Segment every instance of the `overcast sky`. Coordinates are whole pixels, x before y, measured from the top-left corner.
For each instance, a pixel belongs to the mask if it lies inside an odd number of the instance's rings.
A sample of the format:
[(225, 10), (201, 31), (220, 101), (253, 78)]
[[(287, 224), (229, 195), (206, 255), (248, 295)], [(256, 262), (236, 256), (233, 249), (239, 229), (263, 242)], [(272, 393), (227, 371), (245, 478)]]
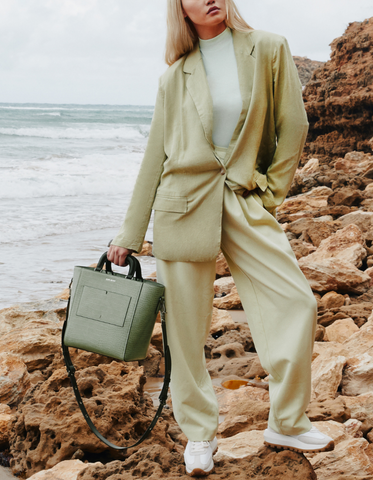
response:
[[(166, 28), (165, 24), (166, 0), (0, 0), (0, 102), (78, 103), (83, 104), (132, 104), (153, 105), (159, 77), (166, 69), (163, 58)], [(288, 38), (293, 55), (306, 56), (311, 59), (325, 61), (329, 59), (331, 41), (342, 34), (350, 22), (363, 20), (373, 16), (373, 0), (236, 0), (237, 5), (245, 19), (252, 27), (281, 34)]]

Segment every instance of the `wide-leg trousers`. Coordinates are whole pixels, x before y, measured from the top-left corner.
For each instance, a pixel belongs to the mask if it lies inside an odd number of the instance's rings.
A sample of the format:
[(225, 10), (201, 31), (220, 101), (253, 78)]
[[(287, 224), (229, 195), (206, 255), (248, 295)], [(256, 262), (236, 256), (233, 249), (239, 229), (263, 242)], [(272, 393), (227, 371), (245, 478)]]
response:
[[(311, 394), (311, 361), (317, 321), (317, 304), (308, 282), (299, 267), (286, 235), (278, 222), (263, 206), (260, 197), (253, 191), (245, 198), (225, 186), (222, 225), (221, 248), (226, 258), (237, 287), (261, 364), (269, 374), (270, 411), (268, 425), (280, 434), (297, 435), (307, 431), (313, 426), (305, 413)], [(171, 385), (171, 395), (175, 419), (190, 441), (208, 441), (213, 439), (218, 429), (218, 405), (209, 374), (206, 369), (204, 347), (210, 328), (214, 293), (215, 261), (205, 262), (171, 262), (157, 259), (157, 279), (166, 286), (166, 322), (172, 362)]]

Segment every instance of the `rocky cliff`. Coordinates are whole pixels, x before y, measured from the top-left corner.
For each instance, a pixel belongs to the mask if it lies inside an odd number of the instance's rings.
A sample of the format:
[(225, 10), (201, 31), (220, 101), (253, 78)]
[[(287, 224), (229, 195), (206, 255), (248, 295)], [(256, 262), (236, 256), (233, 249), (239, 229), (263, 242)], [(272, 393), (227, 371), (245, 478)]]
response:
[(356, 22), (350, 23), (344, 34), (331, 43), (331, 59), (320, 68), (314, 71), (312, 78), (305, 88), (304, 93), (304, 101), (310, 124), (309, 132), (304, 152), (303, 160), (313, 155), (317, 155), (319, 159), (323, 156), (326, 163), (330, 157), (343, 156), (351, 150), (370, 152), (371, 148), (369, 142), (373, 135), (373, 17), (362, 22)]
[(306, 57), (293, 56), (294, 61), (297, 67), (299, 76), (302, 84), (304, 86), (311, 80), (313, 72), (317, 69), (323, 66), (325, 62), (317, 61), (312, 60)]

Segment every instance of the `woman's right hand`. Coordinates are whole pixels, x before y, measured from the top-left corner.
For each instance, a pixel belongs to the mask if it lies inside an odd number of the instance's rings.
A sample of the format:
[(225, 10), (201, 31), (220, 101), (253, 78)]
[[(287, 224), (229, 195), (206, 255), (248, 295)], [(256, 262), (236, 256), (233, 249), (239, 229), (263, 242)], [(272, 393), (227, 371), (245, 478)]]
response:
[(126, 266), (127, 264), (126, 260), (127, 256), (132, 254), (135, 251), (118, 246), (112, 245), (111, 244), (107, 254), (107, 256), (108, 260), (116, 265), (121, 266)]

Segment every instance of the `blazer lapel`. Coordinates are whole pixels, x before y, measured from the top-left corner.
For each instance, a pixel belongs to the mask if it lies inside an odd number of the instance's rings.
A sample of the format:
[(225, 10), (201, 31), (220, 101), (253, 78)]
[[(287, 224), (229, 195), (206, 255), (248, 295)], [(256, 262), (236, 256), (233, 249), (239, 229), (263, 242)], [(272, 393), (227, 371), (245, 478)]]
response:
[[(208, 143), (214, 148), (212, 140), (213, 116), (213, 104), (202, 58), (198, 42), (192, 51), (188, 54), (184, 64), (183, 70), (188, 76), (186, 82), (186, 86), (192, 98), (198, 112)], [(255, 48), (250, 34), (239, 32), (233, 29), (233, 42), (236, 59), (240, 89), (243, 104), (241, 113), (225, 157), (227, 161), (233, 149), (246, 118), (249, 108), (251, 97), (255, 68)]]
[(241, 132), (249, 111), (252, 94), (254, 80), (256, 60), (255, 59), (255, 47), (250, 33), (245, 33), (233, 30), (233, 42), (236, 59), (238, 74), (240, 89), (242, 100), (242, 110), (225, 157), (225, 163), (228, 165), (233, 151), (237, 145), (237, 141)]
[(212, 141), (213, 111), (213, 105), (201, 54), (198, 42), (194, 48), (187, 57), (184, 64), (184, 72), (189, 75), (186, 81), (186, 86), (192, 98), (200, 117), (207, 141), (213, 146)]

